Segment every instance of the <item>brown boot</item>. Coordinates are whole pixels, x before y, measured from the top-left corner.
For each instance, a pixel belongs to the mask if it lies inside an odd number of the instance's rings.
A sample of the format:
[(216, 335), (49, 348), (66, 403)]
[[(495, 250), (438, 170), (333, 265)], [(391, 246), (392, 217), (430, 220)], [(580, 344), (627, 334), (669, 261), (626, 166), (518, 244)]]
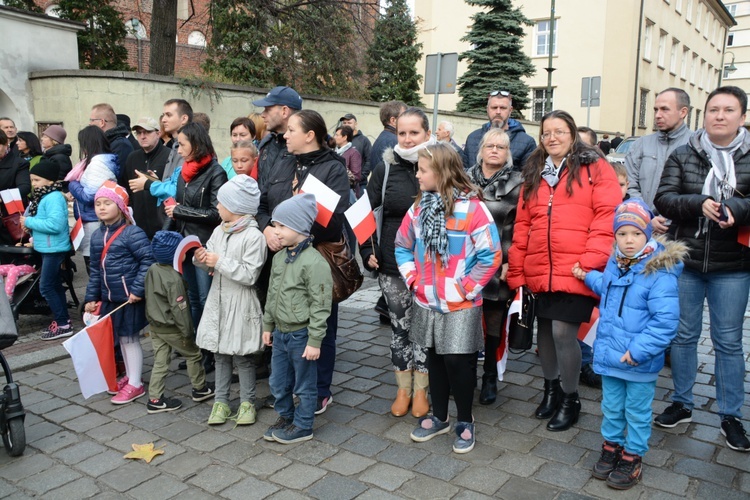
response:
[(429, 379), (427, 373), (422, 373), (418, 371), (414, 371), (414, 393), (412, 403), (412, 416), (419, 418), (425, 416), (429, 411), (429, 403), (427, 397), (427, 390), (429, 386)]
[(412, 395), (412, 370), (407, 370), (405, 371), (395, 371), (398, 388), (397, 396), (391, 407), (391, 412), (394, 416), (399, 417), (407, 414), (410, 406)]

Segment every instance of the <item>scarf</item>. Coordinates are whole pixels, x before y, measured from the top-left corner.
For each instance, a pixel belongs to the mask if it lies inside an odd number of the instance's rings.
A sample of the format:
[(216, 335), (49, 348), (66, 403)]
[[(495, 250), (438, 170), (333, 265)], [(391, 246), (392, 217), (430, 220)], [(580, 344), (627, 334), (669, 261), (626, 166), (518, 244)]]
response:
[(634, 265), (648, 257), (656, 251), (658, 244), (652, 237), (641, 250), (632, 257), (627, 257), (622, 253), (617, 245), (615, 255), (617, 266), (623, 273), (627, 272)]
[(565, 164), (567, 157), (563, 158), (563, 159), (558, 167), (555, 167), (551, 156), (547, 156), (544, 167), (541, 173), (542, 178), (549, 184), (549, 186), (554, 188), (559, 181), (559, 176), (562, 169)]
[[(446, 207), (443, 198), (439, 193), (423, 191), (419, 205), (420, 209), (419, 221), (420, 227), (420, 233), (425, 247), (436, 261), (436, 256), (440, 256), (444, 267), (447, 267), (449, 257), (445, 213)], [(454, 187), (453, 192), (454, 199), (458, 198), (460, 194), (458, 190)]]
[(348, 150), (352, 147), (353, 147), (353, 143), (350, 142), (340, 148), (337, 147), (335, 150), (336, 153), (340, 155), (342, 155)]
[(198, 173), (201, 169), (210, 163), (213, 159), (211, 155), (207, 155), (196, 161), (195, 160), (185, 161), (182, 168), (181, 175), (187, 185)]
[(302, 241), (295, 247), (286, 249), (287, 255), (285, 259), (285, 263), (291, 263), (295, 261), (299, 254), (312, 244), (313, 236), (309, 236)]
[(234, 234), (239, 233), (246, 229), (254, 218), (250, 215), (244, 215), (233, 222), (222, 222), (221, 227), (224, 233), (230, 234)]
[(711, 168), (705, 180), (702, 191), (703, 195), (711, 196), (715, 201), (720, 202), (734, 195), (736, 184), (736, 176), (733, 155), (736, 150), (742, 145), (745, 140), (747, 132), (745, 128), (741, 127), (737, 135), (731, 143), (727, 146), (718, 146), (711, 142), (705, 130), (698, 131), (700, 144), (702, 148), (708, 155), (711, 166)]
[(60, 181), (56, 181), (54, 184), (34, 189), (31, 195), (30, 202), (28, 208), (28, 215), (33, 217), (37, 215), (38, 207), (41, 200), (44, 196), (55, 191), (62, 191), (62, 184)]
[(483, 189), (491, 184), (500, 183), (504, 184), (509, 179), (512, 172), (512, 167), (506, 165), (496, 172), (492, 174), (489, 178), (485, 178), (481, 163), (477, 164), (468, 171), (471, 182)]
[(407, 161), (413, 163), (417, 163), (418, 159), (418, 154), (419, 150), (431, 145), (437, 144), (435, 137), (431, 135), (427, 141), (423, 143), (408, 149), (403, 148), (399, 145), (394, 146), (393, 151), (398, 154), (398, 156)]
[(69, 173), (65, 176), (64, 181), (80, 181), (81, 178), (85, 170), (86, 166), (86, 160), (87, 159), (83, 158), (75, 165)]

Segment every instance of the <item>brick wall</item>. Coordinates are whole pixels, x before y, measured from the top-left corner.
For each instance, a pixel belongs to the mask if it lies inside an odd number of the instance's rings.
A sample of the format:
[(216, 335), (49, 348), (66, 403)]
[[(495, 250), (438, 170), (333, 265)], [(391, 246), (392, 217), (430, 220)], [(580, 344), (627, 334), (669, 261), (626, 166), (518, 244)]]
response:
[[(204, 48), (182, 44), (178, 44), (176, 48), (175, 69), (175, 76), (199, 76), (203, 74), (201, 68), (202, 63), (207, 58)], [(145, 73), (149, 73), (150, 40), (141, 40), (139, 45), (138, 39), (132, 38), (128, 38), (123, 42), (128, 52), (128, 63), (136, 72)]]

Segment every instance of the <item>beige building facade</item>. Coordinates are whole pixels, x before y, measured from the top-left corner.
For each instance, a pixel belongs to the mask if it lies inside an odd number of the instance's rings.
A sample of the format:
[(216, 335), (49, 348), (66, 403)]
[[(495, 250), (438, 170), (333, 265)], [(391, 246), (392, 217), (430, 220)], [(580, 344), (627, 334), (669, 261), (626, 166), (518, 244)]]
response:
[[(557, 0), (555, 14), (555, 38), (552, 63), (552, 108), (569, 111), (579, 125), (588, 125), (595, 130), (609, 132), (621, 131), (626, 135), (644, 135), (653, 131), (653, 105), (656, 93), (667, 87), (678, 87), (687, 91), (691, 98), (690, 129), (701, 125), (705, 100), (709, 92), (719, 85), (723, 63), (723, 51), (728, 29), (735, 23), (721, 1), (714, 0)], [(470, 46), (460, 40), (471, 27), (471, 14), (477, 11), (462, 0), (416, 0), (415, 14), (421, 21), (420, 39), (424, 54), (466, 51)], [(523, 46), (536, 68), (536, 74), (525, 80), (531, 90), (529, 109), (524, 111), (525, 119), (539, 121), (545, 110), (550, 30), (550, 0), (515, 0), (514, 2), (532, 22), (526, 29)], [(581, 104), (582, 81), (583, 77), (601, 77), (600, 106), (588, 109)], [(454, 109), (459, 99), (456, 95), (440, 95), (440, 109)], [(467, 69), (464, 61), (458, 67), (459, 76)], [(424, 102), (431, 103), (433, 96), (424, 96)], [(424, 61), (417, 67), (424, 72)]]
[(731, 29), (727, 37), (724, 64), (723, 83), (727, 85), (734, 85), (743, 88), (746, 92), (750, 91), (750, 0), (734, 1), (729, 0), (725, 4), (728, 10), (736, 20), (737, 25)]

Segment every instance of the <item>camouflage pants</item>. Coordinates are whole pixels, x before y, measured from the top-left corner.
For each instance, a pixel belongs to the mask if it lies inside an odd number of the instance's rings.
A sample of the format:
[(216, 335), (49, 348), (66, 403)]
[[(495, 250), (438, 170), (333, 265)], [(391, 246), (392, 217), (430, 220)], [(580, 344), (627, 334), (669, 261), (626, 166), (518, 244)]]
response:
[(409, 341), (409, 330), (411, 321), (412, 295), (401, 277), (383, 274), (379, 274), (378, 280), (389, 310), (392, 330), (391, 349), (391, 358), (395, 369), (399, 371), (410, 370), (416, 370), (423, 373), (427, 373), (427, 349)]

